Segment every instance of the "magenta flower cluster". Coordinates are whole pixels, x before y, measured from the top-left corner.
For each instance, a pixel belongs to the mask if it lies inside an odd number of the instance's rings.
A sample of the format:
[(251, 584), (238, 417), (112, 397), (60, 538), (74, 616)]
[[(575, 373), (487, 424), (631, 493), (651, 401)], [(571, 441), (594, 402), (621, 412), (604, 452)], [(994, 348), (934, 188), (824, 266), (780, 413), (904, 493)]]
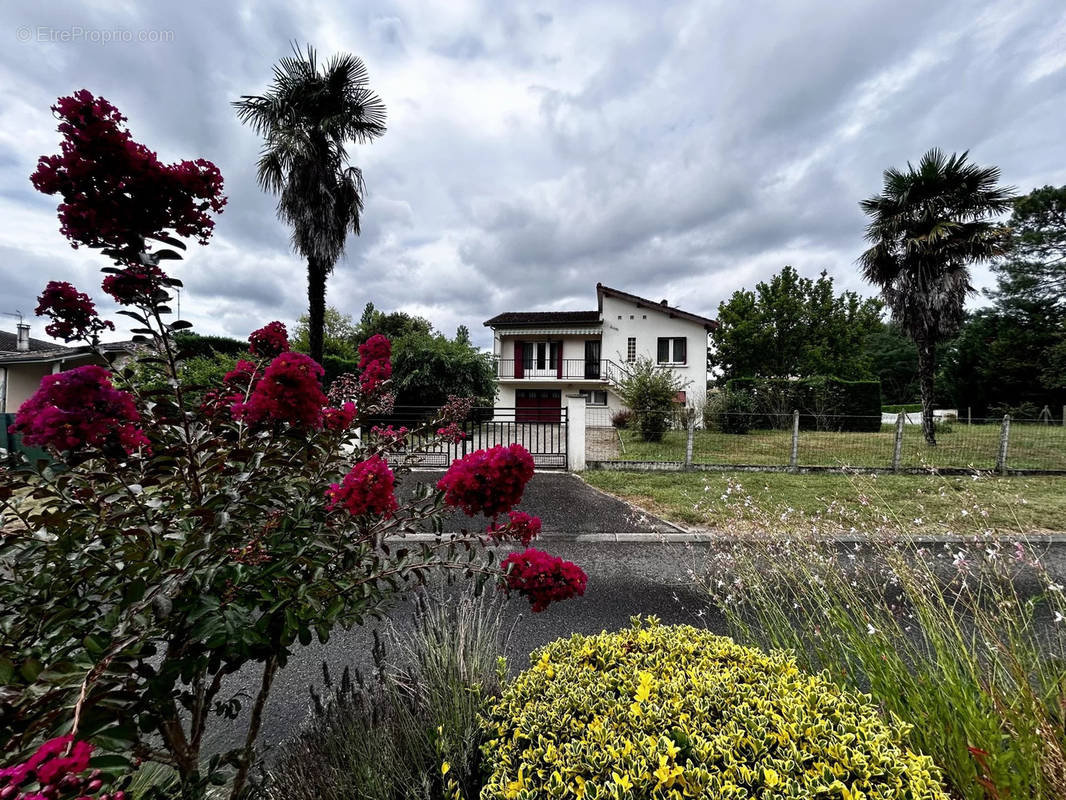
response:
[(323, 426), (323, 408), (327, 401), (320, 384), (324, 370), (317, 362), (305, 355), (288, 351), (276, 357), (265, 370), (262, 377), (255, 385), (247, 402), (234, 404), (234, 415), (251, 424), (270, 422), (287, 423), (295, 427), (317, 429)]
[(522, 553), (512, 553), (503, 559), (501, 566), (505, 573), (505, 584), (507, 589), (523, 595), (529, 600), (533, 613), (545, 610), (551, 603), (583, 595), (587, 585), (587, 574), (574, 563), (530, 547)]
[(272, 321), (265, 326), (251, 333), (249, 337), (250, 353), (260, 358), (272, 359), (289, 350), (289, 341), (285, 325), (279, 321)]
[(534, 462), (528, 451), (520, 445), (513, 444), (508, 446), (499, 445), (489, 449), (476, 451), (460, 459), (455, 460), (444, 476), (438, 481), (437, 489), (445, 493), (444, 501), (450, 506), (462, 509), (468, 515), (473, 516), (479, 513), (492, 517), (510, 510), (520, 502), (525, 486), (532, 477), (534, 470)]
[(114, 330), (114, 323), (99, 319), (94, 302), (84, 293), (80, 292), (71, 284), (67, 282), (50, 281), (38, 298), (38, 304), (34, 312), (39, 316), (48, 316), (51, 321), (45, 329), (49, 336), (62, 339), (66, 342), (89, 339), (105, 329)]
[(58, 452), (78, 450), (85, 447), (106, 448), (118, 444), (129, 456), (139, 448), (148, 448), (150, 442), (137, 425), (141, 419), (131, 394), (113, 388), (108, 370), (96, 365), (88, 365), (44, 377), (37, 392), (20, 407), (10, 432), (22, 434), (25, 444), (46, 447)]
[(358, 366), (360, 370), (360, 386), (363, 393), (368, 395), (374, 393), (384, 381), (388, 380), (392, 376), (391, 355), (391, 344), (388, 338), (380, 334), (372, 336), (358, 348), (360, 359)]
[[(104, 786), (100, 770), (94, 770), (87, 774), (93, 746), (85, 741), (73, 741), (72, 737), (68, 735), (45, 741), (26, 762), (6, 768), (0, 769), (0, 799), (5, 800), (94, 800), (92, 796)], [(126, 800), (126, 793), (122, 791), (99, 794), (95, 800)]]
[(395, 476), (385, 460), (376, 455), (355, 465), (344, 478), (341, 484), (332, 484), (326, 492), (330, 511), (341, 507), (354, 516), (369, 514), (376, 514), (389, 518), (399, 507), (394, 493), (395, 487)]
[(542, 525), (540, 518), (521, 511), (509, 511), (508, 516), (508, 521), (503, 524), (496, 520), (485, 530), (494, 541), (499, 542), (509, 538), (519, 541), (524, 546), (528, 546), (532, 540), (539, 535)]
[(213, 215), (221, 212), (225, 204), (222, 175), (214, 164), (203, 159), (162, 164), (155, 153), (133, 140), (125, 125), (126, 119), (110, 102), (83, 89), (68, 97), (61, 97), (52, 109), (60, 120), (58, 128), (63, 137), (60, 154), (41, 157), (31, 179), (35, 188), (45, 194), (61, 196), (63, 202), (58, 206), (61, 232), (75, 245), (122, 250), (128, 259), (144, 248), (143, 240), (172, 232), (180, 236), (193, 236), (205, 245), (213, 231)]
[(168, 277), (157, 265), (132, 264), (105, 277), (102, 283), (102, 289), (121, 305), (128, 305), (148, 306), (154, 303), (158, 292), (166, 285)]

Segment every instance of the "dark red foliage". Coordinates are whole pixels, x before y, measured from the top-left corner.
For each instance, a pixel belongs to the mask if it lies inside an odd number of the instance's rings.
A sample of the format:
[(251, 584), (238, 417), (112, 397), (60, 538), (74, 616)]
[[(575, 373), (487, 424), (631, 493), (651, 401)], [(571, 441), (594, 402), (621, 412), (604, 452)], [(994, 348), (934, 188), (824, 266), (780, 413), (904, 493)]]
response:
[(345, 477), (341, 484), (332, 484), (326, 493), (329, 509), (343, 508), (352, 515), (377, 514), (387, 518), (392, 516), (398, 507), (394, 492), (395, 480), (393, 473), (384, 459), (377, 455), (355, 465)]
[(358, 348), (360, 359), (358, 366), (360, 370), (360, 384), (363, 394), (371, 394), (377, 390), (382, 383), (390, 378), (392, 374), (391, 357), (391, 343), (388, 338), (380, 334), (376, 334), (370, 338)]
[(543, 611), (553, 602), (584, 595), (587, 583), (587, 574), (579, 567), (573, 563), (533, 548), (529, 548), (523, 552), (510, 554), (501, 562), (506, 588), (510, 591), (518, 592), (529, 599), (533, 612)]
[(539, 535), (542, 525), (540, 518), (521, 511), (511, 511), (508, 515), (508, 521), (500, 525), (496, 520), (487, 528), (487, 532), (494, 541), (499, 542), (506, 538), (511, 538), (518, 541), (524, 546), (528, 546), (531, 541)]
[(59, 452), (79, 450), (86, 446), (110, 448), (118, 444), (128, 455), (150, 443), (138, 426), (140, 416), (134, 404), (133, 396), (112, 386), (109, 372), (101, 366), (88, 365), (43, 377), (38, 391), (20, 407), (10, 431), (23, 435), (25, 444), (47, 447)]
[(302, 353), (285, 352), (275, 358), (266, 369), (261, 380), (256, 384), (247, 403), (234, 406), (235, 415), (252, 424), (268, 421), (286, 423), (298, 427), (313, 429), (321, 428), (323, 421), (323, 408), (327, 402), (319, 384), (324, 371), (317, 362)]
[(437, 484), (437, 488), (445, 493), (445, 504), (462, 509), (470, 517), (479, 513), (492, 517), (511, 509), (520, 502), (525, 486), (533, 475), (534, 467), (533, 459), (527, 450), (518, 443), (507, 446), (499, 445), (489, 449), (476, 451), (454, 462)]
[(249, 337), (250, 351), (253, 355), (262, 358), (273, 358), (289, 350), (289, 342), (285, 325), (279, 321), (272, 321), (265, 326), (251, 333)]
[(114, 330), (113, 322), (101, 320), (91, 299), (68, 282), (50, 281), (38, 298), (38, 305), (35, 312), (38, 316), (47, 316), (52, 320), (45, 330), (51, 336), (68, 342), (78, 339), (90, 339), (104, 329)]
[(58, 128), (63, 137), (60, 154), (41, 157), (31, 180), (37, 190), (50, 195), (60, 194), (63, 202), (58, 207), (61, 231), (75, 247), (114, 248), (133, 254), (143, 249), (143, 239), (170, 233), (194, 237), (205, 245), (213, 232), (213, 215), (221, 212), (225, 204), (222, 175), (214, 164), (203, 159), (164, 164), (147, 147), (134, 141), (125, 127), (126, 118), (113, 105), (83, 89), (68, 97), (61, 97), (52, 109), (61, 121)]
[(153, 304), (158, 293), (166, 283), (168, 276), (158, 267), (153, 265), (134, 264), (106, 276), (102, 283), (102, 289), (114, 298), (119, 304), (148, 306)]
[(460, 425), (454, 421), (443, 427), (436, 430), (437, 435), (454, 443), (461, 443), (467, 436)]
[(218, 417), (233, 418), (243, 411), (244, 406), (256, 379), (256, 365), (246, 360), (239, 360), (231, 371), (225, 374), (222, 387), (206, 392), (200, 407), (201, 411), (210, 418)]

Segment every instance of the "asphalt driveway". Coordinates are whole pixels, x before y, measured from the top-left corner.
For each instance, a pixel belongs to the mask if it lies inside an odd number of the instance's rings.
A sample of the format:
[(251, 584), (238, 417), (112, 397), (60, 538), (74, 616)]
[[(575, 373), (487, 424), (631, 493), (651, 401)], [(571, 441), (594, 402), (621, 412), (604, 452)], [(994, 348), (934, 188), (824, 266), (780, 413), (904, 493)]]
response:
[[(590, 534), (647, 533), (677, 532), (677, 527), (627, 503), (590, 486), (575, 475), (561, 472), (538, 471), (527, 486), (519, 509), (541, 516), (542, 532), (547, 538), (571, 538)], [(398, 491), (401, 497), (410, 496), (416, 483), (435, 485), (443, 474), (444, 470), (417, 470), (400, 477)], [(461, 512), (450, 512), (444, 519), (444, 531), (483, 530), (490, 522), (482, 516), (469, 517)]]

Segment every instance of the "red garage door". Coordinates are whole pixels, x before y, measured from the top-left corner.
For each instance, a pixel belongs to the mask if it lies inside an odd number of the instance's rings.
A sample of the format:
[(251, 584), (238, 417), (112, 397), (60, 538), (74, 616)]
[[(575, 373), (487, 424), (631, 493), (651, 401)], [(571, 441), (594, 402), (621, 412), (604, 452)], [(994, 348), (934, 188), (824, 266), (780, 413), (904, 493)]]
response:
[(559, 424), (561, 420), (561, 390), (519, 389), (516, 393), (516, 404), (515, 421), (522, 423), (542, 423)]

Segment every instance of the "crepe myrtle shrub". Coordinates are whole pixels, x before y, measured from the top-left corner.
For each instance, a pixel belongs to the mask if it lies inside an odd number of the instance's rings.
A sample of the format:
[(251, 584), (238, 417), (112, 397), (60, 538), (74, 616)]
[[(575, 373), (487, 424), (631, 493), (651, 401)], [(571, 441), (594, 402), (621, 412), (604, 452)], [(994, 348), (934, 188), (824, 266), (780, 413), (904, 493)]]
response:
[[(42, 742), (69, 736), (62, 758), (75, 757), (75, 741), (92, 745), (99, 768), (128, 777), (133, 763), (155, 762), (175, 771), (179, 788), (156, 796), (200, 798), (216, 783), (233, 799), (246, 789), (264, 710), (275, 678), (297, 646), (327, 640), (335, 626), (353, 626), (382, 613), (404, 589), (446, 573), (510, 587), (490, 548), (501, 540), (525, 540), (533, 523), (522, 518), (495, 521), (492, 530), (441, 535), (446, 493), (426, 486), (402, 503), (393, 490), (419, 452), (401, 440), (357, 432), (364, 418), (391, 408), (387, 341), (374, 341), (364, 353), (364, 371), (323, 394), (318, 363), (289, 351), (281, 323), (270, 324), (251, 336), (253, 349), (211, 390), (194, 398), (182, 388), (175, 334), (191, 326), (170, 316), (171, 289), (180, 285), (159, 263), (180, 258), (176, 250), (152, 250), (149, 239), (184, 248), (172, 234), (196, 236), (205, 243), (211, 232), (209, 213), (221, 209), (221, 180), (199, 180), (187, 166), (173, 175), (124, 133), (121, 116), (106, 102), (80, 92), (58, 103), (64, 154), (41, 161), (39, 189), (63, 193), (60, 217), (67, 238), (110, 256), (104, 287), (119, 302), (145, 347), (136, 367), (159, 375), (151, 390), (129, 380), (133, 367), (117, 373), (98, 365), (56, 374), (21, 408), (11, 429), (48, 450), (52, 460), (31, 462), (16, 454), (3, 467), (0, 491), (0, 740), (4, 767), (27, 763)], [(41, 296), (44, 312), (65, 330), (83, 333), (103, 365), (108, 362), (96, 339), (104, 324), (77, 289), (50, 285)], [(242, 746), (204, 758), (203, 746), (218, 720), (241, 725)], [(507, 504), (485, 493), (496, 514), (512, 511), (522, 494), (513, 469), (499, 471)], [(229, 690), (226, 677), (238, 672), (259, 675), (252, 694)], [(434, 446), (432, 431), (453, 421), (444, 414), (428, 422), (418, 441)], [(137, 202), (110, 192), (167, 193)], [(429, 529), (439, 536), (413, 542), (406, 535)], [(201, 164), (203, 177), (218, 172)]]

